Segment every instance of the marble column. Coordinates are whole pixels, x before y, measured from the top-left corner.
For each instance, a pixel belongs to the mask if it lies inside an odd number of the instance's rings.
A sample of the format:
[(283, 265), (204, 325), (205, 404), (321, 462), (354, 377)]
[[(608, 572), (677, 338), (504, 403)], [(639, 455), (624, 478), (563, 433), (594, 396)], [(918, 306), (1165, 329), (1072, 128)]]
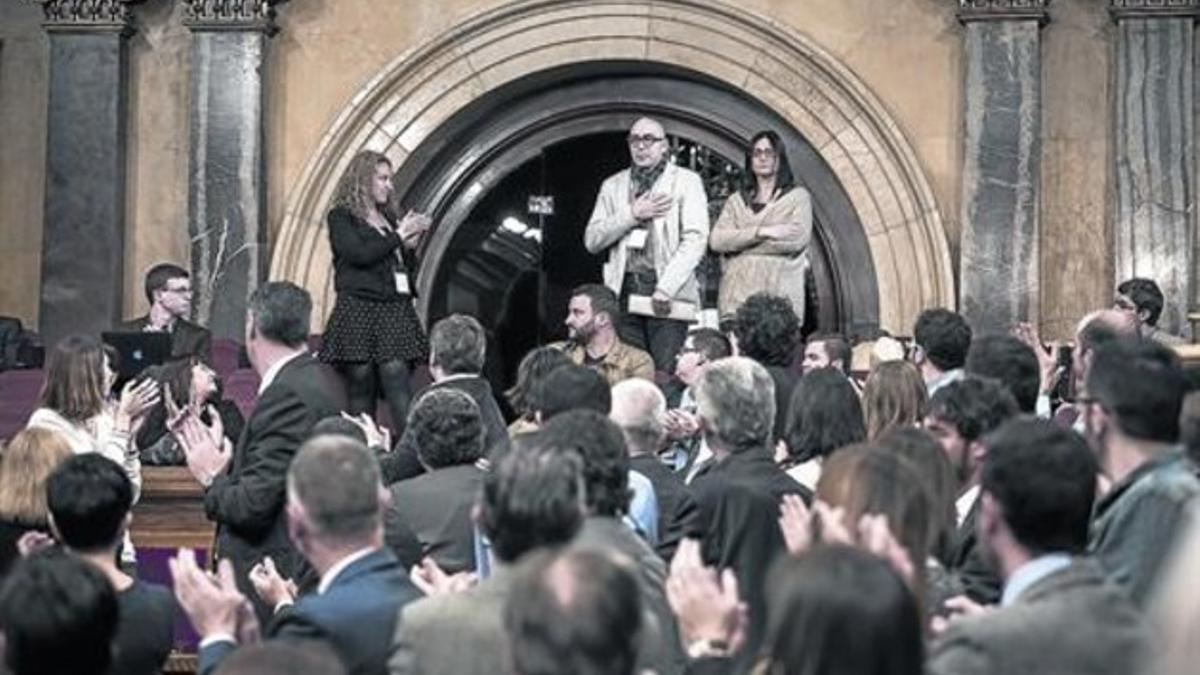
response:
[[(45, 185), (39, 313), (39, 329), (47, 346), (72, 333), (97, 333), (111, 328), (121, 317), (124, 265), (127, 65), (126, 40), (133, 33), (129, 4), (121, 0), (44, 0), (43, 7), (50, 51), (47, 108)], [(26, 133), (32, 130), (5, 129), (5, 133)]]
[(964, 123), (961, 216), (960, 311), (978, 333), (1006, 331), (1017, 321), (1039, 320), (1039, 207), (1041, 148), (1041, 83), (1040, 28), (1048, 19), (1048, 0), (959, 0), (959, 18), (965, 29)]
[(273, 3), (265, 0), (186, 0), (185, 24), (192, 33), (190, 77), (189, 126), (188, 220), (194, 295), (193, 318), (210, 328), (216, 336), (243, 339), (247, 301), (266, 274), (266, 246), (264, 150), (264, 69), (268, 40), (275, 31)]
[(1186, 334), (1188, 308), (1200, 306), (1196, 294), (1194, 75), (1195, 20), (1200, 14), (1199, 0), (1111, 0), (1110, 10), (1116, 22), (1114, 70), (1113, 148), (1115, 189), (1113, 203), (1114, 285), (1134, 276), (1155, 279), (1167, 299), (1158, 326), (1171, 333)]

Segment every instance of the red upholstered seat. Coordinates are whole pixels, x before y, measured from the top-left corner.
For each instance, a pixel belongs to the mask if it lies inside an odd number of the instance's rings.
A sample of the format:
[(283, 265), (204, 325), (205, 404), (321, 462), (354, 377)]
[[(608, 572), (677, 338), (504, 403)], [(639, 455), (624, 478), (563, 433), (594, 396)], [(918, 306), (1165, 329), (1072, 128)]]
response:
[(38, 407), (39, 396), (44, 377), (42, 369), (35, 370), (13, 370), (0, 372), (0, 441), (9, 439), (24, 427), (33, 411)]

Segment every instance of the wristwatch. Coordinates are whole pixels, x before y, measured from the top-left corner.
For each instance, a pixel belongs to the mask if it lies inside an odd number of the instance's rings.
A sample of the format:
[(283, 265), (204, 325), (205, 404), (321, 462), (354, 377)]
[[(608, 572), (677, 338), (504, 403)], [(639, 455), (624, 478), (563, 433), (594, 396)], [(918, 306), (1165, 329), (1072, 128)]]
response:
[(719, 639), (699, 638), (691, 642), (687, 645), (686, 652), (689, 659), (697, 660), (697, 659), (717, 657), (724, 657), (729, 655), (729, 646), (727, 641)]

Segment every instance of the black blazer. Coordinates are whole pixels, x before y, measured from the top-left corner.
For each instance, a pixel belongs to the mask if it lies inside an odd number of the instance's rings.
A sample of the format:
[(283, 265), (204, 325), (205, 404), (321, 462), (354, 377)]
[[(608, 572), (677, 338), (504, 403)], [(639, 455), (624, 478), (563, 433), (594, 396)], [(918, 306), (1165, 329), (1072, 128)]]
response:
[(296, 357), (282, 368), (275, 379), (259, 397), (234, 450), (230, 466), (226, 474), (216, 477), (204, 493), (206, 516), (217, 524), (216, 550), (218, 557), (230, 559), (234, 566), (239, 587), (253, 601), (261, 619), (269, 617), (272, 609), (259, 602), (248, 581), (248, 571), (266, 555), (273, 558), (282, 576), (299, 581), (307, 566), (288, 540), (285, 511), (286, 475), (293, 457), (317, 421), (338, 413), (338, 408), (326, 387), (320, 364), (311, 354), (306, 353)]
[[(415, 260), (403, 245), (400, 237), (394, 229), (382, 235), (363, 220), (341, 206), (329, 211), (327, 222), (334, 266), (334, 284), (336, 292), (378, 302), (399, 302), (405, 297), (396, 291), (394, 273), (402, 269), (409, 272), (410, 295), (415, 296), (414, 280)], [(403, 263), (394, 253), (399, 249)]]
[[(199, 357), (206, 363), (211, 363), (211, 334), (208, 329), (178, 317), (174, 322), (171, 332), (171, 358), (178, 358), (195, 355)], [(143, 332), (149, 323), (149, 314), (118, 325), (117, 330), (123, 332)]]
[(477, 502), (485, 473), (473, 464), (446, 466), (391, 485), (392, 501), (385, 516), (385, 538), (390, 544), (403, 539), (396, 528), (408, 526), (421, 543), (422, 553), (431, 557), (448, 573), (476, 570), (474, 524), (471, 515), (472, 508)]
[(1003, 583), (997, 572), (984, 556), (977, 539), (976, 526), (981, 499), (976, 499), (958, 531), (956, 544), (949, 569), (960, 581), (968, 597), (979, 604), (995, 604), (999, 602), (1002, 593)]
[[(347, 667), (349, 675), (385, 675), (396, 622), (403, 607), (422, 596), (390, 551), (378, 550), (352, 563), (339, 573), (323, 594), (303, 595), (293, 606), (282, 609), (272, 619), (266, 631), (268, 639), (297, 640), (323, 640), (333, 647)], [(235, 648), (230, 642), (219, 642), (200, 649), (198, 673), (205, 675), (214, 671), (222, 659)]]
[(648, 455), (641, 455), (630, 458), (630, 468), (646, 476), (653, 485), (658, 505), (658, 523), (659, 541), (656, 550), (665, 561), (670, 562), (681, 539), (687, 537), (697, 538), (701, 536), (698, 506), (693, 497), (690, 489), (683, 481), (681, 475), (675, 472), (656, 457)]

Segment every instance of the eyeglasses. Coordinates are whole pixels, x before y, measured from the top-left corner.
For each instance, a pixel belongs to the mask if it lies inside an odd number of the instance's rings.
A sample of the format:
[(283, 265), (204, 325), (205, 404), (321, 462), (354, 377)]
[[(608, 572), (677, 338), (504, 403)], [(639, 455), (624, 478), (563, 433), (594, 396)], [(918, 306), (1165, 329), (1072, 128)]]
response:
[(628, 142), (630, 146), (642, 146), (640, 147), (650, 146), (666, 139), (664, 137), (652, 135), (630, 135), (628, 138)]
[(754, 148), (752, 151), (752, 156), (758, 158), (774, 158), (777, 154), (773, 148)]

